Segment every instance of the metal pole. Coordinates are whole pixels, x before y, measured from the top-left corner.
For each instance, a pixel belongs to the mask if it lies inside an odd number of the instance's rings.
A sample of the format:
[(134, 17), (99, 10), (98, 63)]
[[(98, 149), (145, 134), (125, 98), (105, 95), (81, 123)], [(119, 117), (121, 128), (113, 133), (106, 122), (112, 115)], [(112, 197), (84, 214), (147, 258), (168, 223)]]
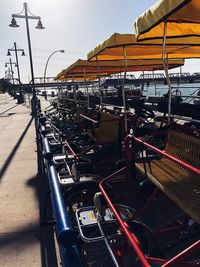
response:
[(77, 106), (77, 97), (75, 85), (74, 76), (72, 73), (72, 79), (73, 91), (74, 101)]
[(11, 74), (11, 71), (9, 67), (8, 66), (8, 71), (9, 81), (11, 77), (11, 76), (10, 72)]
[(170, 117), (169, 117), (171, 113), (171, 98), (172, 88), (170, 79), (168, 74), (168, 70), (165, 60), (165, 56), (166, 42), (167, 26), (167, 21), (165, 21), (164, 24), (164, 29), (163, 40), (162, 53), (162, 57), (163, 65), (166, 77), (167, 83), (169, 88), (168, 93), (168, 125), (170, 122)]
[(18, 78), (19, 82), (21, 81), (20, 78), (19, 65), (18, 60), (18, 56), (17, 51), (16, 44), (14, 41), (14, 47), (16, 59), (17, 69), (18, 74)]
[(127, 59), (125, 46), (123, 46), (124, 59), (125, 63), (124, 80), (123, 78), (122, 89), (123, 102), (124, 110), (124, 114), (125, 118), (124, 116), (125, 122), (125, 132), (126, 134), (128, 129), (127, 122), (127, 116), (126, 111), (127, 113), (126, 107), (126, 103), (125, 88), (125, 82), (127, 70)]
[(153, 80), (155, 88), (155, 97), (157, 94), (157, 86), (155, 78), (155, 77), (154, 73), (155, 75), (154, 71), (154, 69), (152, 72), (153, 76)]
[(100, 97), (100, 106), (102, 109), (103, 105), (102, 107), (103, 99), (103, 93), (100, 87), (101, 84), (100, 79), (100, 70), (98, 58), (96, 55), (97, 68), (98, 70), (98, 81), (99, 85)]
[(11, 75), (13, 84), (14, 86), (14, 79), (12, 66), (13, 62), (12, 64), (11, 58), (9, 58), (9, 62), (11, 69)]
[(86, 80), (86, 71), (84, 66), (84, 81), (86, 89), (87, 95), (87, 106), (89, 109), (90, 104), (89, 106), (89, 93), (88, 86)]
[(33, 68), (32, 53), (30, 37), (29, 25), (28, 20), (28, 10), (27, 3), (24, 3), (25, 17), (26, 25), (27, 35), (28, 45), (29, 53), (30, 65), (31, 71), (32, 87), (32, 93), (31, 106), (32, 112), (31, 114), (34, 118), (36, 115), (36, 104), (37, 98), (35, 89), (34, 74)]
[(22, 94), (21, 85), (20, 74), (19, 67), (18, 56), (17, 51), (16, 42), (14, 42), (14, 49), (16, 58), (17, 70), (18, 74), (19, 88), (19, 95), (20, 93), (18, 100), (18, 102), (19, 104), (24, 102), (24, 100)]
[(13, 95), (14, 99), (16, 99), (16, 95), (14, 83), (14, 79), (12, 65), (13, 64), (11, 60), (11, 58), (9, 58), (9, 62), (11, 70), (11, 75), (13, 86)]
[[(37, 98), (35, 89), (35, 85), (33, 67), (32, 54), (30, 36), (28, 19), (39, 19), (38, 24), (36, 28), (38, 29), (42, 29), (44, 28), (42, 24), (39, 16), (35, 16), (33, 15), (29, 12), (27, 3), (23, 3), (23, 9), (21, 13), (17, 14), (12, 14), (12, 20), (10, 25), (8, 26), (13, 27), (19, 27), (14, 19), (15, 18), (24, 18), (26, 22), (26, 27), (28, 44), (30, 63), (31, 72), (32, 84), (32, 97), (31, 102), (32, 116), (35, 117), (36, 115), (37, 104), (38, 105), (39, 105), (39, 101)], [(21, 15), (24, 10), (25, 15)], [(30, 13), (30, 16), (27, 14)]]
[(45, 84), (46, 76), (46, 72), (48, 64), (48, 63), (50, 59), (55, 53), (59, 52), (64, 53), (64, 50), (57, 50), (55, 51), (51, 54), (50, 55), (47, 60), (45, 67), (44, 74), (44, 86), (45, 96), (46, 94), (46, 89)]

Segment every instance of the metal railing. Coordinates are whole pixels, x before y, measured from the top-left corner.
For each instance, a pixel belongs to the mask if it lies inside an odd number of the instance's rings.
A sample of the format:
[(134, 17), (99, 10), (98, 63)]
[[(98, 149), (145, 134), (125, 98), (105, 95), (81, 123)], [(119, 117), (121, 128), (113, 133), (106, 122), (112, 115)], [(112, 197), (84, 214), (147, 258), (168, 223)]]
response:
[(53, 211), (54, 216), (56, 224), (56, 229), (57, 237), (60, 253), (61, 263), (63, 267), (80, 267), (82, 266), (77, 246), (76, 234), (74, 229), (72, 228), (68, 212), (67, 212), (61, 190), (58, 182), (58, 178), (57, 173), (52, 161), (53, 155), (51, 151), (48, 139), (45, 135), (46, 135), (44, 128), (44, 124), (38, 123), (42, 142), (43, 151), (41, 151), (47, 171), (50, 186), (51, 194), (51, 199)]

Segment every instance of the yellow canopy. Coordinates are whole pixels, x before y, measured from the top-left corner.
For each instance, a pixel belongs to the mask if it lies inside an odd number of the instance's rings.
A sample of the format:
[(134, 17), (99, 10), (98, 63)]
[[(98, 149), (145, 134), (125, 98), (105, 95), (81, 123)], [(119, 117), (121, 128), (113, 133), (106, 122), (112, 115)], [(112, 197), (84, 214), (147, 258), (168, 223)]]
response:
[(65, 77), (61, 79), (60, 78), (57, 80), (68, 81), (78, 81), (82, 82), (86, 81), (86, 82), (90, 81), (94, 81), (98, 79), (98, 77), (96, 76), (92, 77), (92, 76), (88, 77), (84, 77), (86, 78), (82, 77), (76, 77), (72, 79), (72, 77)]
[(200, 45), (200, 0), (159, 0), (153, 6), (137, 19), (133, 26), (134, 28), (134, 32), (138, 36), (138, 40), (151, 40), (151, 42), (157, 43), (161, 42), (163, 38), (164, 28), (164, 22), (167, 21), (167, 44), (171, 44)]
[[(54, 80), (61, 80), (65, 81), (63, 80), (79, 81), (89, 81), (96, 80), (100, 77), (99, 76), (98, 74), (91, 73), (88, 73), (84, 75), (83, 72), (81, 75), (80, 73), (70, 74), (65, 73), (65, 70), (64, 70), (59, 74), (58, 74)], [(101, 74), (101, 77), (106, 77), (110, 75), (109, 73), (103, 73), (105, 74)]]
[[(96, 61), (98, 58), (98, 61), (105, 60), (124, 60), (124, 53), (126, 53), (126, 58), (130, 60), (133, 59), (162, 59), (162, 47), (160, 43), (158, 44), (149, 43), (141, 42), (137, 42), (136, 38), (134, 34), (123, 34), (115, 33), (101, 44), (91, 51), (87, 55), (89, 61)], [(193, 47), (185, 45), (179, 44), (181, 45), (168, 45), (165, 50), (165, 58), (173, 59), (184, 58), (200, 58), (200, 50), (198, 46)]]
[(96, 62), (88, 62), (87, 60), (83, 60), (79, 59), (78, 60), (58, 74), (55, 79), (60, 79), (68, 76), (73, 78), (78, 77), (87, 77), (88, 75), (93, 77), (93, 76), (97, 77), (98, 74), (104, 75), (108, 75), (122, 71), (121, 69), (120, 71), (120, 65), (115, 64), (118, 68), (117, 70), (113, 68), (111, 62), (104, 62), (98, 67)]
[(100, 72), (101, 73), (113, 72), (116, 73), (116, 70), (122, 71), (124, 67), (124, 63), (123, 61), (115, 62), (106, 61), (100, 62), (97, 66), (97, 63), (95, 62), (90, 62), (86, 60), (79, 59), (63, 71), (64, 72), (67, 74), (80, 74), (95, 73), (95, 74)]
[[(118, 61), (100, 61), (98, 64), (98, 68), (96, 62), (90, 62), (86, 60), (83, 60), (79, 59), (74, 63), (60, 73), (59, 73), (55, 79), (62, 79), (67, 77), (67, 76), (75, 78), (77, 76), (87, 77), (88, 75), (92, 76), (100, 74), (100, 76), (118, 73), (126, 71), (130, 72), (131, 71), (144, 71), (161, 70), (163, 69), (163, 65), (161, 60), (128, 60), (127, 63), (127, 68), (126, 70), (124, 60)], [(169, 63), (169, 68), (175, 68), (184, 65), (184, 60), (170, 60)]]

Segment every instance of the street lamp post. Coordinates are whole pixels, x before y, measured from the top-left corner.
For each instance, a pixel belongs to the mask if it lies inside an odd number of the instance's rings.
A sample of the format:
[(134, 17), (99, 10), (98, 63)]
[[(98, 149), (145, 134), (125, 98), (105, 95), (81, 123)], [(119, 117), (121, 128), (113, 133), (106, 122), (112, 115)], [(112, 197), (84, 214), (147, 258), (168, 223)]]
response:
[[(34, 19), (38, 20), (38, 23), (36, 27), (38, 29), (44, 29), (44, 28), (41, 21), (41, 18), (42, 17), (33, 15), (28, 9), (28, 6), (26, 2), (24, 3), (23, 4), (23, 11), (18, 14), (12, 14), (12, 20), (10, 25), (8, 26), (13, 27), (19, 27), (19, 26), (16, 22), (15, 18), (24, 18), (26, 23), (27, 36), (29, 53), (30, 65), (31, 70), (32, 88), (32, 98), (31, 102), (32, 112), (32, 116), (35, 117), (36, 115), (36, 111), (38, 100), (36, 95), (34, 79), (33, 63), (32, 56), (31, 42), (30, 39), (29, 22), (28, 24), (29, 19)], [(22, 13), (24, 10), (24, 15), (22, 15)]]
[(7, 68), (9, 69), (5, 71), (5, 79), (6, 79), (10, 80), (11, 78), (11, 71), (9, 67)]
[(16, 42), (14, 42), (14, 48), (8, 49), (8, 51), (7, 55), (10, 56), (10, 54), (11, 56), (10, 51), (14, 51), (15, 52), (16, 62), (18, 75), (19, 87), (19, 94), (20, 92), (19, 96), (18, 101), (19, 104), (24, 102), (21, 88), (21, 84), (20, 73), (19, 68), (18, 53), (16, 53), (20, 51), (22, 52), (22, 56), (25, 56), (24, 49), (18, 49), (16, 45)]
[(9, 62), (6, 62), (5, 65), (6, 68), (9, 63), (11, 71), (11, 76), (14, 90), (13, 93), (13, 97), (16, 98), (16, 95), (14, 81), (14, 74), (12, 66), (14, 64), (16, 68), (16, 63), (12, 62), (11, 58), (9, 58)]
[(54, 54), (58, 52), (62, 53), (66, 52), (63, 50), (58, 50), (54, 51), (53, 53), (51, 53), (46, 62), (44, 73), (44, 86), (45, 96), (47, 100), (47, 95), (45, 86), (46, 72), (48, 64), (48, 63), (50, 59)]
[[(9, 69), (5, 71), (5, 79), (9, 81), (10, 81), (11, 77), (11, 72), (10, 67), (7, 68)], [(12, 97), (13, 93), (12, 95), (12, 89), (10, 92), (10, 87), (8, 88), (8, 92)]]

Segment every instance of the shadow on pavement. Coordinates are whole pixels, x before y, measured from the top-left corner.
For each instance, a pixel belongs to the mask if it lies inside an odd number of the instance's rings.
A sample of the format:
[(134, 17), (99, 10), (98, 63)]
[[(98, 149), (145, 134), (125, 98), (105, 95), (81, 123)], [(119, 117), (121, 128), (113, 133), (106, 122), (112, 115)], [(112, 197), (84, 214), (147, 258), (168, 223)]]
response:
[[(9, 247), (12, 247), (13, 249), (17, 247), (17, 249), (21, 248), (21, 250), (27, 249), (30, 245), (31, 247), (33, 243), (38, 243), (38, 241), (40, 242), (41, 260), (41, 266), (44, 267), (58, 267), (57, 262), (55, 254), (55, 250), (53, 246), (52, 245), (52, 239), (51, 241), (50, 236), (51, 235), (53, 240), (53, 230), (49, 227), (43, 228), (39, 228), (38, 224), (31, 224), (33, 225), (29, 225), (26, 227), (19, 228), (13, 229), (16, 231), (10, 233), (0, 234), (0, 249), (1, 251), (8, 250)], [(31, 258), (31, 253), (30, 256)]]
[[(31, 225), (27, 225), (13, 229), (13, 232), (7, 233), (0, 233), (0, 250), (4, 251), (10, 247), (11, 249), (20, 248), (22, 250), (26, 248), (30, 245), (30, 246), (34, 243), (40, 243), (41, 267), (57, 267), (58, 265), (55, 246), (54, 241), (54, 230), (53, 225), (49, 225), (44, 227), (39, 226), (42, 220), (44, 208), (44, 201), (47, 194), (49, 190), (48, 178), (44, 172), (39, 171), (38, 175), (30, 178), (26, 183), (28, 187), (33, 188), (38, 204), (39, 221), (37, 222), (34, 221)], [(4, 164), (4, 172), (9, 164), (9, 163), (21, 142), (27, 131), (33, 119), (31, 119), (25, 130), (22, 135), (6, 162), (8, 164)], [(51, 207), (50, 206), (48, 210), (52, 217)], [(38, 163), (39, 169), (40, 171), (40, 163)]]
[[(44, 205), (46, 197), (49, 192), (49, 184), (48, 179), (43, 163), (42, 157), (40, 151), (40, 146), (38, 142), (37, 144), (37, 148), (38, 154), (37, 152), (38, 170), (38, 175), (28, 180), (27, 185), (30, 187), (34, 188), (36, 197), (38, 200), (39, 209), (40, 223), (43, 223), (44, 218), (43, 218), (45, 206)], [(52, 225), (47, 225), (49, 226), (44, 226), (40, 229), (42, 229), (43, 236), (40, 240), (41, 255), (42, 267), (57, 267), (58, 265), (54, 240), (54, 226)], [(52, 211), (50, 197), (48, 200), (47, 210), (48, 216), (44, 219), (47, 219), (44, 221), (51, 220), (52, 220), (53, 214), (52, 216)]]
[(0, 114), (1, 115), (14, 108), (19, 105), (17, 104), (12, 107), (6, 110), (1, 113)]
[(31, 118), (26, 127), (21, 135), (19, 139), (15, 145), (11, 152), (5, 161), (5, 163), (3, 165), (1, 170), (0, 171), (0, 182), (2, 179), (4, 174), (11, 162), (15, 154), (24, 138), (25, 137), (28, 130), (31, 125), (31, 124), (33, 120), (33, 118)]

